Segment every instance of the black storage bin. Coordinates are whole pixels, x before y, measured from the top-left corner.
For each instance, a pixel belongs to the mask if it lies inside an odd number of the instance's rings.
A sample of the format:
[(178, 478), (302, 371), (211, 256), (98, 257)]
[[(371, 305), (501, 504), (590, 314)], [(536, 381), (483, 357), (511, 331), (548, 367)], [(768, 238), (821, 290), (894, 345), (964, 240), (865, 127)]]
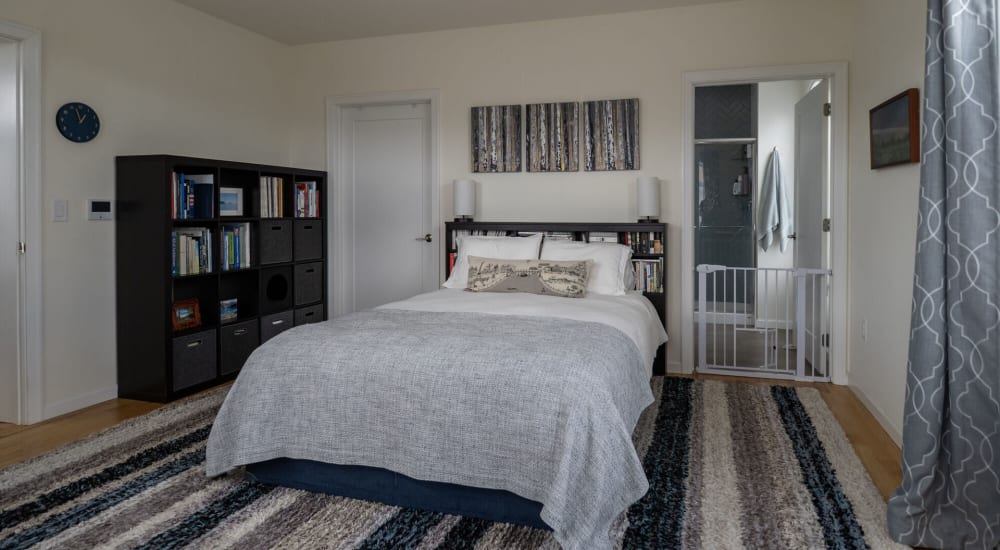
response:
[(224, 326), (221, 330), (221, 357), (220, 374), (224, 375), (239, 371), (251, 353), (260, 344), (258, 321), (256, 319), (235, 324)]
[(173, 339), (173, 370), (172, 389), (176, 391), (212, 380), (217, 377), (216, 348), (216, 331), (212, 329)]
[(260, 323), (260, 329), (261, 343), (263, 343), (280, 333), (293, 327), (294, 316), (294, 312), (290, 310), (266, 316), (261, 318)]
[(292, 222), (288, 220), (261, 220), (260, 225), (259, 237), (260, 249), (260, 265), (288, 262), (292, 261), (292, 251), (293, 235)]
[(262, 314), (268, 314), (286, 310), (291, 308), (293, 304), (292, 275), (292, 269), (289, 265), (281, 267), (261, 269), (260, 292), (260, 307)]
[(321, 300), (323, 295), (323, 262), (312, 262), (303, 264), (295, 265), (294, 286), (294, 304), (297, 306), (313, 303)]
[(319, 220), (296, 220), (294, 224), (294, 258), (296, 261), (322, 258), (323, 252), (322, 248), (323, 238), (323, 222)]
[(317, 304), (317, 305), (296, 309), (294, 315), (294, 322), (295, 326), (313, 323), (323, 322), (323, 304)]

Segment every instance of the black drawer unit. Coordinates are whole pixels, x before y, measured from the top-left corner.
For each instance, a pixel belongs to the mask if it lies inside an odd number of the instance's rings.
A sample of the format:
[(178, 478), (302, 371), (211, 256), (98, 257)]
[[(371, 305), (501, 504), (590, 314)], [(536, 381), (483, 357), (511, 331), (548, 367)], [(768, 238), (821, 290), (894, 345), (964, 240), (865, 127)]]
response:
[(274, 220), (270, 219), (260, 221), (260, 265), (290, 262), (293, 258), (293, 225), (291, 220)]
[(260, 302), (261, 314), (270, 314), (289, 309), (293, 306), (292, 271), (292, 266), (283, 266), (261, 269), (260, 289), (261, 293)]
[(215, 379), (218, 375), (216, 359), (216, 331), (211, 329), (173, 339), (173, 378), (172, 389), (176, 391)]
[(220, 374), (224, 375), (238, 372), (242, 367), (247, 359), (260, 342), (260, 337), (258, 321), (256, 319), (221, 327), (221, 357)]
[(294, 266), (294, 302), (295, 306), (309, 304), (322, 300), (323, 294), (323, 262), (313, 262), (311, 263), (298, 264)]
[(294, 313), (294, 322), (295, 326), (313, 323), (323, 322), (323, 304), (318, 304), (316, 305), (296, 309)]
[(262, 317), (260, 321), (260, 335), (261, 343), (263, 343), (284, 331), (294, 327), (294, 312), (290, 310)]
[(323, 222), (320, 220), (296, 220), (294, 223), (294, 257), (295, 261), (320, 259), (323, 255)]

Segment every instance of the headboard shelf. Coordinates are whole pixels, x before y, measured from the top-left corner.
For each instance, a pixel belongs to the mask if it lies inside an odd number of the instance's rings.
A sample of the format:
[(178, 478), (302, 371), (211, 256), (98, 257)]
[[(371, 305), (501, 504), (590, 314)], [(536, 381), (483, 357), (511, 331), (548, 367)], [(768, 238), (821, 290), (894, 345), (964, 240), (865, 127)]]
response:
[[(526, 233), (542, 233), (555, 238), (585, 242), (601, 239), (629, 246), (633, 249), (633, 267), (636, 271), (637, 284), (656, 309), (662, 323), (666, 326), (666, 249), (668, 225), (664, 223), (638, 222), (628, 223), (602, 222), (540, 222), (464, 221), (446, 222), (444, 268), (445, 278), (449, 275), (455, 260), (457, 235), (497, 235), (515, 236)], [(654, 362), (654, 373), (665, 373), (665, 346), (661, 346)]]

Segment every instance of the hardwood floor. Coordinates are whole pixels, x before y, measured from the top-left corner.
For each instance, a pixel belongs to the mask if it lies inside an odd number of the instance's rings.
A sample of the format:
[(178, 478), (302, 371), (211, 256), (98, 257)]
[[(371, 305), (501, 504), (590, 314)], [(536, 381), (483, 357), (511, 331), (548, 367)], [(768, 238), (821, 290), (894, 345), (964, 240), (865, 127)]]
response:
[(8, 424), (0, 424), (0, 469), (4, 466), (31, 458), (116, 424), (127, 419), (147, 413), (160, 407), (162, 404), (125, 399), (114, 399), (33, 425), (23, 426)]
[[(751, 378), (739, 378), (727, 376), (690, 375), (695, 378), (747, 383), (814, 387), (818, 389), (845, 432), (882, 495), (886, 499), (901, 481), (900, 451), (888, 435), (849, 388), (830, 384), (789, 382)], [(158, 409), (162, 404), (123, 399), (115, 399), (31, 426), (0, 425), (0, 468), (41, 454), (133, 417)]]

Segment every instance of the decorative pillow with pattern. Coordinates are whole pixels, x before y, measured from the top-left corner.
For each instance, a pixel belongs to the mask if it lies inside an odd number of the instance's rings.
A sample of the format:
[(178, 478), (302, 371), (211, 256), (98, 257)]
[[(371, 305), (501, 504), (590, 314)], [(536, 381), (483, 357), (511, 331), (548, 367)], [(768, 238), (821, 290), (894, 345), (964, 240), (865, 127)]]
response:
[(563, 297), (580, 298), (585, 297), (592, 264), (591, 260), (558, 261), (548, 260), (507, 260), (469, 256), (468, 261), (469, 268), (467, 289), (476, 292), (520, 292)]

